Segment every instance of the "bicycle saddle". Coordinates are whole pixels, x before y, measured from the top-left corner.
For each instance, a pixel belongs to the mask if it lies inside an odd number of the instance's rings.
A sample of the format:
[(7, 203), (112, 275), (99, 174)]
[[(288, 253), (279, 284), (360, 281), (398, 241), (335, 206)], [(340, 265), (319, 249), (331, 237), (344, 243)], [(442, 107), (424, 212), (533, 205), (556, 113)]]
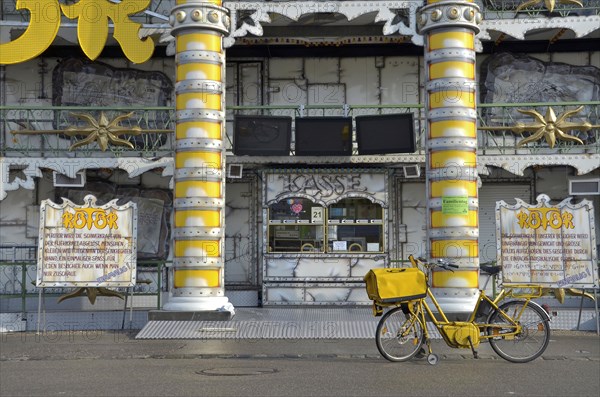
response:
[(487, 263), (480, 264), (480, 270), (487, 274), (492, 275), (498, 274), (501, 270), (501, 266), (497, 265), (495, 265), (491, 264), (496, 262), (485, 262)]

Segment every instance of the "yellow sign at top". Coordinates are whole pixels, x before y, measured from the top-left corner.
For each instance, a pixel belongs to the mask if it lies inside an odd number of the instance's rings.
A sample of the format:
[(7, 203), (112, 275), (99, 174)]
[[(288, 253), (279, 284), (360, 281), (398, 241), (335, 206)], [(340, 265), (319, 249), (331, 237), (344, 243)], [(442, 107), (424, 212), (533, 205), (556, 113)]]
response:
[(566, 211), (562, 212), (557, 208), (527, 208), (528, 213), (522, 210), (516, 215), (519, 226), (523, 229), (531, 228), (532, 229), (537, 229), (541, 227), (542, 229), (546, 230), (548, 226), (554, 229), (566, 228), (570, 229), (574, 229), (575, 227), (573, 223), (573, 213)]
[(119, 3), (113, 3), (107, 0), (81, 0), (73, 5), (59, 4), (59, 0), (17, 0), (16, 9), (28, 9), (31, 15), (29, 25), (24, 33), (17, 39), (0, 45), (0, 64), (16, 64), (35, 58), (48, 48), (54, 40), (60, 26), (61, 12), (70, 19), (78, 19), (77, 33), (80, 45), (85, 54), (92, 60), (96, 59), (100, 54), (107, 40), (110, 20), (114, 26), (113, 36), (121, 46), (126, 58), (135, 63), (143, 63), (151, 57), (154, 50), (154, 43), (151, 38), (139, 39), (138, 32), (141, 24), (130, 21), (129, 16), (145, 9), (149, 4), (151, 0), (124, 0)]
[(63, 226), (68, 229), (81, 229), (86, 228), (90, 231), (92, 228), (103, 229), (107, 227), (110, 229), (118, 229), (118, 215), (114, 212), (109, 212), (103, 209), (93, 208), (78, 208), (71, 212), (64, 212), (62, 216), (63, 222)]

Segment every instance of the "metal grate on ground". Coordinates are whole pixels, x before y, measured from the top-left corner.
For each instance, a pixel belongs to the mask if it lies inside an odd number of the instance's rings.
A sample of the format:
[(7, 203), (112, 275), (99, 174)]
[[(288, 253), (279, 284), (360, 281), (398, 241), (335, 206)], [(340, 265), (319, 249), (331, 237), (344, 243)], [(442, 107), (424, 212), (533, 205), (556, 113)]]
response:
[[(284, 308), (278, 309), (261, 308), (259, 309), (236, 309), (236, 315), (231, 321), (151, 321), (137, 334), (136, 339), (373, 339), (380, 317), (374, 317), (370, 308), (335, 309), (313, 308)], [(427, 324), (432, 338), (441, 338), (432, 324)]]

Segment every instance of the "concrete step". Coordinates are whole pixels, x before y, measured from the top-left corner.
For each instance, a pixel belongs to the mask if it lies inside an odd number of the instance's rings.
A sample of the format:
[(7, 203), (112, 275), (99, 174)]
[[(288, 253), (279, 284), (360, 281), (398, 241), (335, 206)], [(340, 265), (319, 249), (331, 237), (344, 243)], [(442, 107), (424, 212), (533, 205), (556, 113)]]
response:
[[(373, 316), (370, 307), (334, 308), (312, 307), (274, 308), (247, 308), (236, 308), (234, 317), (226, 321), (175, 321), (171, 321), (171, 329), (181, 328), (180, 332), (189, 332), (202, 329), (201, 334), (204, 339), (210, 336), (233, 338), (285, 337), (292, 335), (297, 337), (342, 338), (372, 338), (379, 318)], [(41, 331), (121, 330), (119, 329), (142, 330), (150, 323), (148, 313), (152, 310), (114, 311), (89, 311), (55, 311), (43, 313), (39, 320), (39, 326)], [(581, 312), (576, 308), (551, 307), (552, 329), (561, 330), (572, 330), (593, 331), (597, 330), (597, 320), (595, 308), (584, 308)], [(24, 316), (20, 313), (0, 313), (0, 332), (36, 331), (38, 327), (38, 317), (37, 313), (28, 313)], [(155, 318), (154, 328), (166, 327), (161, 318)], [(228, 330), (214, 331), (219, 328), (224, 328)], [(180, 322), (189, 324), (175, 324)], [(231, 331), (235, 327), (236, 332)]]

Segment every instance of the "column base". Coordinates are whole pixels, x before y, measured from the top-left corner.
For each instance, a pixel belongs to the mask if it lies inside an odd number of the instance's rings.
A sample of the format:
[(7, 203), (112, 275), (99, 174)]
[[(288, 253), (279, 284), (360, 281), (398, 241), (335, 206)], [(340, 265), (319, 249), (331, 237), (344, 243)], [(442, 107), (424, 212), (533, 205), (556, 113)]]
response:
[(231, 318), (235, 313), (234, 306), (229, 301), (227, 297), (185, 297), (171, 296), (168, 300), (162, 307), (163, 311), (178, 312), (204, 313), (211, 312), (222, 312), (229, 313)]
[(231, 320), (233, 316), (231, 312), (227, 311), (175, 311), (153, 310), (148, 312), (148, 321), (227, 321)]

